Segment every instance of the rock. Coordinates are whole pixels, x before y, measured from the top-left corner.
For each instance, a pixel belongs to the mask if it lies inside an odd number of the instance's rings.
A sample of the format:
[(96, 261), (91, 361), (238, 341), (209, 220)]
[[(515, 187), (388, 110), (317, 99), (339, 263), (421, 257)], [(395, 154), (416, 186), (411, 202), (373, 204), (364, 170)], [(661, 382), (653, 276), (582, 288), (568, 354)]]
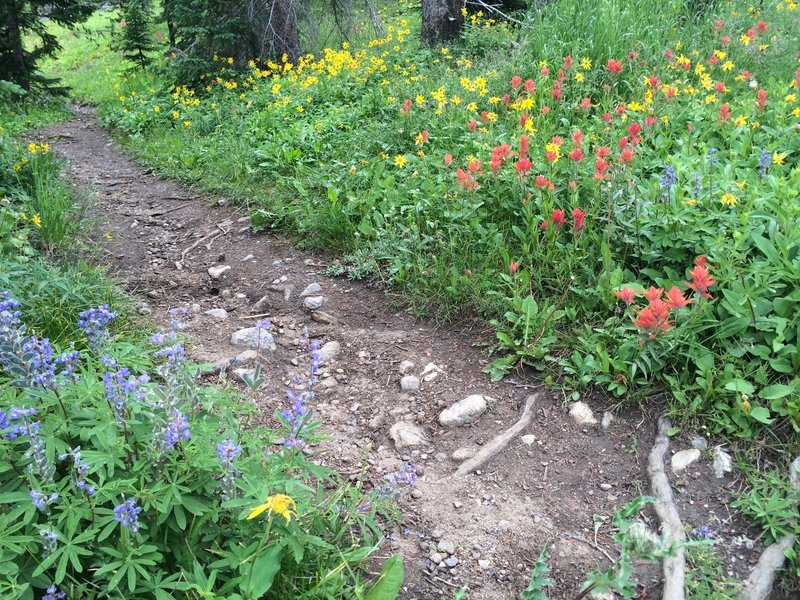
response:
[(313, 321), (323, 324), (328, 324), (335, 325), (339, 322), (334, 316), (330, 314), (320, 310), (315, 310), (311, 316)]
[(308, 285), (303, 291), (299, 296), (303, 298), (310, 296), (320, 293), (322, 289), (319, 283), (314, 282)]
[(487, 398), (481, 395), (473, 394), (457, 402), (442, 412), (439, 416), (439, 422), (442, 426), (449, 427), (468, 424), (478, 419), (485, 411), (487, 407)]
[(324, 296), (311, 296), (305, 298), (304, 302), (304, 306), (307, 310), (312, 311), (317, 310), (322, 307), (325, 301)]
[(422, 496), (423, 495), (421, 491), (417, 489), (414, 489), (411, 493), (411, 497), (415, 499), (420, 499)]
[(612, 592), (605, 592), (601, 593), (597, 592), (599, 593), (594, 593), (590, 594), (589, 598), (596, 600), (616, 600), (617, 596)]
[(586, 403), (582, 402), (577, 402), (571, 405), (569, 413), (578, 425), (593, 425), (598, 423), (594, 416), (592, 411)]
[(614, 418), (613, 414), (607, 411), (606, 410), (603, 414), (601, 422), (601, 426), (604, 430), (608, 429), (612, 422)]
[(420, 380), (415, 376), (407, 375), (402, 377), (400, 381), (401, 390), (407, 392), (416, 391), (420, 389)]
[(208, 272), (209, 276), (214, 280), (219, 280), (227, 271), (231, 270), (231, 266), (227, 265), (219, 265), (221, 266), (209, 267)]
[(249, 378), (251, 381), (255, 376), (256, 370), (251, 368), (237, 368), (232, 371), (232, 375), (233, 379), (242, 383), (246, 383), (245, 378)]
[(289, 284), (284, 288), (283, 293), (284, 297), (284, 301), (289, 301), (295, 288), (294, 285)]
[(142, 304), (139, 308), (138, 311), (140, 315), (146, 316), (152, 314), (153, 310), (150, 306), (146, 304)]
[(446, 566), (451, 568), (455, 567), (459, 563), (458, 558), (454, 556), (450, 556), (450, 557), (444, 560), (444, 562)]
[(451, 541), (447, 540), (442, 540), (437, 543), (437, 549), (441, 552), (451, 555), (455, 554), (456, 550), (455, 544)]
[(195, 303), (193, 303), (190, 307), (190, 312), (196, 314), (200, 312), (201, 308), (199, 304)]
[(247, 255), (241, 259), (241, 262), (246, 262), (255, 258), (253, 254), (249, 254)]
[(246, 365), (250, 363), (255, 360), (258, 356), (258, 352), (254, 350), (246, 350), (237, 355), (234, 360), (237, 365)]
[(431, 533), (431, 538), (437, 541), (441, 539), (444, 535), (443, 531), (436, 529), (438, 530), (433, 530)]
[(391, 427), (389, 433), (390, 438), (394, 441), (397, 449), (418, 446), (427, 444), (428, 440), (423, 430), (417, 426), (411, 423), (400, 421)]
[(800, 495), (800, 455), (790, 464), (789, 471), (790, 482), (795, 491)]
[(461, 462), (468, 459), (472, 458), (476, 455), (479, 450), (478, 446), (468, 446), (464, 447), (461, 447), (457, 449), (451, 454), (451, 458), (455, 461)]
[(261, 350), (276, 351), (276, 346), (273, 337), (270, 333), (265, 330), (254, 327), (250, 327), (236, 331), (231, 335), (230, 343), (235, 346), (246, 346), (254, 348), (260, 348)]
[(422, 379), (427, 382), (432, 381), (438, 377), (443, 371), (440, 367), (433, 363), (428, 363), (424, 368), (421, 374)]
[(491, 563), (489, 560), (485, 559), (480, 559), (477, 561), (479, 566), (482, 570), (487, 570), (491, 567)]
[(607, 483), (601, 483), (599, 486), (601, 490), (608, 491), (612, 489), (612, 485)]
[(326, 343), (320, 348), (319, 353), (323, 361), (329, 361), (334, 358), (340, 354), (342, 349), (341, 344), (337, 341), (331, 341)]
[(212, 309), (205, 311), (204, 315), (205, 314), (209, 316), (213, 319), (219, 321), (223, 321), (227, 320), (229, 316), (227, 311), (224, 309), (218, 308), (216, 309)]
[(447, 557), (447, 555), (443, 553), (436, 552), (429, 554), (429, 560), (433, 563), (438, 565), (440, 563), (444, 561)]
[(691, 441), (691, 446), (701, 451), (706, 450), (708, 446), (708, 442), (704, 437), (700, 436), (695, 436)]
[(524, 444), (528, 445), (532, 445), (535, 441), (535, 436), (531, 434), (521, 436), (521, 440)]
[(338, 382), (335, 377), (329, 377), (322, 380), (318, 385), (322, 389), (331, 389), (338, 386)]
[(671, 459), (671, 467), (674, 473), (678, 473), (699, 459), (701, 455), (700, 450), (693, 448), (676, 452)]
[(713, 467), (716, 478), (723, 478), (725, 474), (733, 471), (733, 467), (732, 458), (730, 454), (723, 450), (718, 445), (713, 452)]
[(412, 361), (408, 360), (402, 361), (398, 367), (398, 370), (401, 375), (405, 375), (413, 369), (415, 365)]

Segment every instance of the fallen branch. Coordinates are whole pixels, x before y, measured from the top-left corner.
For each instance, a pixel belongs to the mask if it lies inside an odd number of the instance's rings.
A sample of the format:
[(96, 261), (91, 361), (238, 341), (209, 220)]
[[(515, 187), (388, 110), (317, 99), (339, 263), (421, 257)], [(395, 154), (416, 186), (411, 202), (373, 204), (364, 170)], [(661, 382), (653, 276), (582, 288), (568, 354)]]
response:
[(765, 549), (744, 585), (741, 598), (745, 600), (765, 600), (770, 596), (777, 572), (782, 566), (785, 560), (785, 552), (793, 546), (796, 540), (794, 535), (787, 535), (777, 542), (772, 544)]
[(522, 432), (530, 425), (533, 415), (533, 407), (538, 397), (538, 393), (528, 396), (522, 415), (518, 421), (508, 429), (485, 445), (481, 449), (474, 457), (462, 463), (456, 471), (454, 476), (464, 476), (479, 468), (488, 461), (496, 454), (505, 448), (511, 440)]
[(663, 534), (667, 542), (676, 544), (675, 554), (664, 559), (663, 564), (664, 582), (662, 600), (684, 600), (685, 562), (685, 551), (682, 545), (686, 538), (682, 523), (677, 509), (674, 503), (672, 491), (665, 471), (664, 458), (669, 446), (669, 439), (666, 434), (671, 425), (670, 421), (665, 415), (659, 419), (656, 438), (648, 460), (648, 473), (650, 477), (653, 494), (656, 499), (654, 508), (661, 522)]
[(189, 252), (190, 252), (200, 245), (202, 242), (210, 238), (213, 239), (223, 234), (221, 232), (213, 231), (195, 241), (194, 243), (181, 252), (181, 258), (174, 264), (178, 270), (182, 269), (184, 261)]

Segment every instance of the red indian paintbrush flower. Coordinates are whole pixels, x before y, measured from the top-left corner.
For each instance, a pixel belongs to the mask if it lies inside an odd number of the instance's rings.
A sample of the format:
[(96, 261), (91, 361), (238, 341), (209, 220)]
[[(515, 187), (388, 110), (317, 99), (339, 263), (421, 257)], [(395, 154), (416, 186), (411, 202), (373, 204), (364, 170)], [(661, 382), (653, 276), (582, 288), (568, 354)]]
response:
[(532, 164), (530, 160), (522, 156), (518, 161), (516, 165), (516, 169), (521, 177), (525, 175), (529, 172), (532, 167)]
[(635, 296), (637, 295), (637, 291), (626, 286), (619, 290), (614, 292), (616, 296), (630, 306), (634, 301)]
[(444, 155), (444, 162), (448, 167), (453, 161), (453, 155), (448, 153)]
[(522, 78), (516, 75), (512, 77), (510, 82), (512, 89), (516, 90), (517, 89), (522, 85)]
[(685, 298), (682, 291), (677, 286), (673, 286), (666, 292), (667, 300), (666, 304), (669, 308), (674, 310), (678, 310), (693, 302), (695, 300)]
[(521, 135), (519, 142), (519, 152), (520, 156), (527, 156), (529, 148), (529, 139), (527, 135)]
[[(708, 299), (713, 298), (708, 292), (709, 288), (717, 282), (710, 276), (710, 272), (704, 257), (698, 257), (695, 262), (695, 265), (690, 274), (693, 282), (687, 282), (686, 285), (697, 293), (702, 297)], [(699, 260), (701, 258), (704, 260)]]
[(546, 189), (550, 184), (547, 178), (543, 175), (539, 175), (535, 177), (534, 187), (541, 189)]
[(476, 131), (477, 127), (477, 121), (473, 120), (469, 122), (468, 126), (470, 131), (473, 133)]
[(518, 262), (514, 261), (510, 261), (509, 266), (509, 270), (512, 275), (516, 274), (518, 270)]
[(553, 224), (557, 229), (566, 224), (565, 210), (560, 209), (556, 209), (552, 211), (551, 220)]
[(622, 151), (620, 155), (620, 160), (628, 165), (632, 161), (634, 157), (634, 153), (630, 147), (625, 147)]
[(614, 59), (609, 59), (607, 63), (607, 67), (609, 71), (613, 75), (617, 75), (621, 73), (623, 69), (622, 63)]
[(585, 212), (578, 208), (574, 208), (572, 212), (573, 222), (573, 233), (577, 235), (584, 229), (585, 225)]
[(660, 288), (656, 288), (652, 285), (647, 291), (643, 291), (643, 295), (648, 301), (651, 304), (662, 296), (664, 290)]
[(660, 299), (655, 299), (651, 304), (646, 307), (639, 310), (636, 316), (633, 320), (633, 324), (638, 328), (640, 332), (647, 335), (650, 340), (654, 339), (659, 333), (663, 333), (667, 331), (671, 328), (671, 324), (668, 319), (669, 313), (669, 309), (666, 303)]

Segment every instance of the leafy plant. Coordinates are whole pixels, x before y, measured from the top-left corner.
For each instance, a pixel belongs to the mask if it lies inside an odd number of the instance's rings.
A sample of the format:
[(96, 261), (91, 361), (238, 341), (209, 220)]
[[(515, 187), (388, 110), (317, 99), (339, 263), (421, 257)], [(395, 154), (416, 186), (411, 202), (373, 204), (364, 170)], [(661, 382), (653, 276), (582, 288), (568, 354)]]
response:
[(547, 600), (548, 596), (543, 589), (551, 586), (551, 581), (546, 577), (550, 570), (548, 565), (549, 557), (549, 550), (546, 544), (535, 563), (528, 586), (522, 593), (523, 600)]

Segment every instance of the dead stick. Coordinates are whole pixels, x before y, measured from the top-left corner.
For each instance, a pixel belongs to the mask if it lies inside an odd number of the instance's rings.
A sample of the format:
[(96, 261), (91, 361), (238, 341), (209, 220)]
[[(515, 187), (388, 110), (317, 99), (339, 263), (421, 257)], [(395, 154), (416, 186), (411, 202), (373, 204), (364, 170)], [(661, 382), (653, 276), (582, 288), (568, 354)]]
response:
[(662, 524), (662, 530), (666, 541), (670, 544), (676, 544), (675, 554), (665, 558), (663, 562), (664, 582), (662, 600), (685, 600), (684, 588), (685, 574), (685, 552), (682, 544), (686, 538), (679, 514), (673, 500), (672, 490), (665, 471), (664, 458), (669, 446), (669, 440), (667, 432), (671, 426), (671, 422), (665, 415), (659, 419), (656, 438), (648, 460), (648, 473), (650, 477), (653, 494), (656, 498), (654, 508)]
[(492, 458), (496, 454), (505, 448), (511, 440), (522, 432), (530, 425), (533, 415), (533, 407), (538, 397), (538, 393), (528, 396), (521, 418), (517, 422), (504, 432), (497, 436), (487, 444), (472, 458), (461, 464), (455, 473), (455, 476), (464, 476), (472, 472), (480, 467)]

